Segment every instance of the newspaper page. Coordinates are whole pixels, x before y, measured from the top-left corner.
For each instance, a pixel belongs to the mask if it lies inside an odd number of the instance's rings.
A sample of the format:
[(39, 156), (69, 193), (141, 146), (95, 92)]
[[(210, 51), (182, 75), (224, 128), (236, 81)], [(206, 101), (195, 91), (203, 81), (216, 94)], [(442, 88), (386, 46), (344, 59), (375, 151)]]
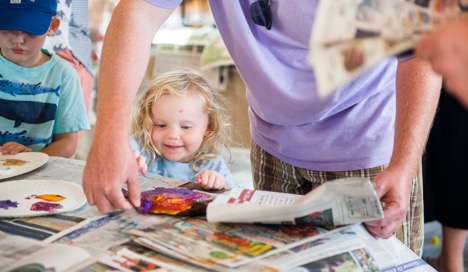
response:
[(89, 271), (117, 271), (130, 272), (139, 271), (168, 272), (176, 271), (183, 272), (189, 272), (193, 270), (186, 269), (182, 266), (179, 266), (165, 262), (162, 262), (156, 259), (146, 257), (140, 254), (134, 252), (126, 248), (123, 248), (113, 254), (103, 254), (97, 255), (71, 267), (67, 271), (73, 272), (78, 271), (88, 272)]
[(209, 223), (201, 218), (176, 218), (160, 217), (139, 228), (129, 231), (138, 237), (134, 241), (149, 248), (182, 261), (216, 271), (387, 271), (435, 271), (433, 268), (393, 236), (388, 239), (375, 238), (369, 233), (362, 224), (354, 224), (341, 227), (330, 231), (312, 226), (301, 226)]
[(336, 0), (332, 1), (320, 1), (309, 45), (309, 63), (313, 66), (320, 96), (326, 96), (331, 93), (340, 85), (347, 82), (354, 76), (389, 56), (397, 55), (412, 48), (422, 35), (447, 22), (459, 19), (462, 15), (458, 0), (445, 1), (433, 0)]
[[(78, 211), (65, 214), (55, 214), (43, 216), (26, 217), (22, 217), (0, 220), (0, 230), (11, 235), (16, 235), (48, 243), (60, 238), (61, 237), (86, 224), (89, 220), (89, 209), (83, 208)], [(94, 212), (94, 208), (92, 208), (92, 217), (98, 216)]]
[(208, 204), (206, 217), (209, 222), (226, 222), (249, 223), (308, 225), (313, 225), (328, 228), (342, 225), (375, 220), (383, 218), (383, 210), (373, 184), (369, 179), (359, 178), (346, 178), (324, 183), (305, 196), (247, 189), (234, 189), (216, 197), (214, 201)]
[(80, 248), (62, 244), (47, 244), (38, 250), (26, 256), (23, 255), (19, 260), (5, 267), (4, 271), (53, 271), (60, 272), (65, 271), (73, 265), (81, 262), (91, 257), (91, 255), (85, 250)]
[(187, 217), (151, 216), (152, 221), (148, 220), (137, 228), (131, 229), (128, 233), (138, 237), (135, 241), (145, 246), (169, 256), (210, 269), (221, 271), (231, 268), (236, 268), (297, 245), (325, 232), (327, 230), (313, 226), (258, 225), (252, 224), (219, 224), (207, 222), (205, 218), (199, 217)]
[(44, 246), (44, 243), (34, 240), (18, 236), (9, 235), (0, 231), (0, 271), (4, 271), (7, 266), (13, 263), (17, 260), (27, 255), (29, 255), (40, 249)]
[(383, 271), (387, 272), (404, 271), (437, 271), (428, 264), (393, 236), (388, 239), (383, 239), (375, 238), (369, 234), (362, 224), (356, 224), (340, 228), (322, 235), (313, 240), (243, 267), (247, 271), (289, 271), (294, 272), (317, 271)]

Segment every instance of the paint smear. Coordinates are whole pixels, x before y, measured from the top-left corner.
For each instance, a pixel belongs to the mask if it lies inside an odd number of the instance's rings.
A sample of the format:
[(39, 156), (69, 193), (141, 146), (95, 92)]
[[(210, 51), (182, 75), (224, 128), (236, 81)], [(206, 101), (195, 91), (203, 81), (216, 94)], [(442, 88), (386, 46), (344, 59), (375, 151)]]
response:
[(143, 214), (166, 214), (175, 215), (190, 210), (197, 203), (206, 203), (211, 201), (214, 199), (211, 195), (196, 191), (184, 188), (168, 188), (158, 187), (151, 190), (145, 191), (141, 193), (141, 204), (137, 211)]
[(42, 195), (36, 195), (35, 198), (37, 199), (41, 199), (50, 202), (58, 202), (63, 200), (67, 198), (58, 194), (44, 194)]
[(33, 211), (42, 211), (53, 212), (63, 208), (63, 206), (59, 204), (55, 203), (45, 202), (37, 202), (32, 205), (30, 210)]
[(10, 208), (17, 208), (19, 203), (15, 201), (7, 200), (0, 200), (0, 209), (8, 210)]
[(27, 162), (27, 161), (16, 159), (6, 159), (4, 163), (3, 162), (3, 166), (24, 166)]

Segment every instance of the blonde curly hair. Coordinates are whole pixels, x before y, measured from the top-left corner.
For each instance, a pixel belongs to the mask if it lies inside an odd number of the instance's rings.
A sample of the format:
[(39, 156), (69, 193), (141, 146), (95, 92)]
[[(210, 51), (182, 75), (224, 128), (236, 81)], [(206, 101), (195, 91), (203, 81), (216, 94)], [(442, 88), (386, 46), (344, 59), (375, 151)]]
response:
[(134, 108), (131, 126), (130, 133), (141, 147), (143, 151), (150, 155), (148, 165), (151, 167), (157, 160), (161, 159), (161, 154), (155, 147), (152, 142), (151, 134), (154, 125), (151, 118), (152, 114), (152, 106), (159, 98), (166, 94), (174, 95), (180, 97), (184, 97), (195, 92), (204, 104), (204, 111), (208, 116), (208, 132), (205, 136), (199, 149), (192, 162), (191, 167), (197, 172), (201, 162), (206, 159), (211, 159), (221, 155), (223, 150), (228, 150), (232, 140), (231, 135), (231, 122), (226, 107), (226, 102), (222, 94), (207, 81), (200, 72), (192, 69), (181, 69), (161, 74), (152, 81)]

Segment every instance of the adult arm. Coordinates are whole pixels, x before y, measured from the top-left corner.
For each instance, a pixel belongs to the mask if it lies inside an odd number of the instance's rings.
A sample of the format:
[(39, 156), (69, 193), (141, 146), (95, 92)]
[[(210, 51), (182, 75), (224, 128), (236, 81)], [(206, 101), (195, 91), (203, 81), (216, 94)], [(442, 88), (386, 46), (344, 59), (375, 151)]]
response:
[(73, 156), (77, 150), (78, 142), (78, 132), (71, 132), (73, 133), (54, 134), (52, 143), (40, 151), (47, 154), (50, 156), (56, 156), (69, 158)]
[(434, 72), (427, 61), (415, 58), (406, 61), (400, 62), (398, 66), (396, 82), (396, 117), (394, 147), (391, 159), (387, 169), (381, 173), (375, 178), (376, 188), (381, 201), (385, 203), (384, 218), (380, 220), (368, 222), (365, 224), (370, 233), (377, 237), (388, 238), (401, 226), (410, 203), (410, 187), (412, 179), (415, 175), (420, 164), (422, 154), (435, 113), (441, 88), (441, 77)]
[[(117, 209), (127, 210), (140, 205), (140, 194), (137, 163), (129, 144), (129, 118), (133, 99), (142, 81), (148, 63), (151, 43), (156, 32), (162, 24), (173, 11), (173, 9), (164, 9), (156, 7), (142, 0), (121, 0), (114, 11), (108, 28), (105, 37), (98, 81), (98, 104), (97, 119), (93, 141), (83, 174), (83, 188), (90, 205), (96, 205), (101, 214)], [(127, 184), (130, 202), (125, 199), (121, 191), (123, 184)]]
[(443, 76), (447, 91), (454, 95), (468, 108), (468, 18), (465, 19), (448, 24), (440, 28), (422, 39), (418, 44), (416, 48), (417, 55), (430, 61), (435, 71)]

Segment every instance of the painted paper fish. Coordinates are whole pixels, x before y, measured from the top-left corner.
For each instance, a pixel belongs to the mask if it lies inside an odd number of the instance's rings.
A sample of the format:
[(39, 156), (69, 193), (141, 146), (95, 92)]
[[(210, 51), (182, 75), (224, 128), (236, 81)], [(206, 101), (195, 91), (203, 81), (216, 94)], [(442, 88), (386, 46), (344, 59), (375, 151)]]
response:
[[(141, 205), (137, 209), (140, 214), (165, 214), (185, 216), (189, 216), (202, 215), (206, 214), (206, 207), (208, 203), (215, 199), (212, 195), (201, 192), (179, 187), (175, 188), (170, 188), (158, 187), (151, 190), (145, 191), (141, 193)], [(128, 191), (122, 189), (125, 196), (128, 196)]]

